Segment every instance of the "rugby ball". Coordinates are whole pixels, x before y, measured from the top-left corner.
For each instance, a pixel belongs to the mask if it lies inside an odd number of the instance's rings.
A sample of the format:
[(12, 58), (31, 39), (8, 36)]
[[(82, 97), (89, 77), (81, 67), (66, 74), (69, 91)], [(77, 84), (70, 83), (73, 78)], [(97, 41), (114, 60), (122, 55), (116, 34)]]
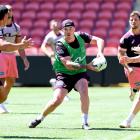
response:
[(95, 71), (99, 71), (98, 72), (103, 70), (106, 69), (107, 65), (107, 62), (104, 56), (100, 57), (97, 57), (92, 60), (92, 63), (93, 67), (97, 70)]

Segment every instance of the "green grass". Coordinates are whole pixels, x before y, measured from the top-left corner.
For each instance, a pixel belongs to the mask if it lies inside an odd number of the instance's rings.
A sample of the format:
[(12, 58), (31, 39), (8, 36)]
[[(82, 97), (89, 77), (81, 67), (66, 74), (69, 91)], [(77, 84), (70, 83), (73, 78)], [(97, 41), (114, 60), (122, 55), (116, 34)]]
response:
[(0, 140), (42, 140), (46, 139), (57, 140), (140, 140), (140, 118), (138, 114), (133, 123), (132, 128), (126, 129), (121, 129), (118, 127), (120, 122), (126, 117), (129, 111), (132, 104), (129, 100), (128, 95), (129, 89), (128, 87), (122, 88), (124, 87), (97, 87), (89, 88), (90, 104), (89, 120), (92, 130), (86, 131), (81, 129), (81, 117), (79, 96), (76, 91), (72, 91), (69, 95), (71, 100), (67, 102), (66, 101), (58, 108), (43, 121), (37, 128), (33, 129), (28, 129), (28, 123), (38, 115), (41, 111), (47, 102), (52, 96), (52, 88), (25, 88), (19, 87), (21, 88), (14, 87), (11, 92), (9, 96), (7, 107), (12, 112), (9, 114), (4, 114), (0, 115)]

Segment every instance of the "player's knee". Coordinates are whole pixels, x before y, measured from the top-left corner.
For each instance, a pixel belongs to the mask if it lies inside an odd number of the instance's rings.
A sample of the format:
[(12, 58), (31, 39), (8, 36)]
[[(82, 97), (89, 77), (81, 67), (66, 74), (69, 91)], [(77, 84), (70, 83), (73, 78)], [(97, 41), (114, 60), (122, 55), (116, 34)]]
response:
[(8, 86), (13, 86), (13, 85), (15, 81), (15, 79), (11, 78), (9, 78), (6, 82)]
[(0, 96), (0, 103), (4, 103), (2, 102), (6, 101), (7, 97), (7, 95), (3, 94), (1, 95)]

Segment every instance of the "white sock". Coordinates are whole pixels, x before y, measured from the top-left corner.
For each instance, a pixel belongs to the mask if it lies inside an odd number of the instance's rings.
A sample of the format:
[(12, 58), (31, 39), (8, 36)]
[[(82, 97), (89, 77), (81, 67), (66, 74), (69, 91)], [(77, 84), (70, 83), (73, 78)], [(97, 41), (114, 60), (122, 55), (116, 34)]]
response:
[(88, 114), (83, 113), (82, 116), (82, 123), (84, 124), (88, 124)]
[(129, 124), (130, 124), (135, 117), (135, 114), (131, 113), (132, 114), (129, 114), (126, 120)]
[(37, 120), (39, 120), (43, 121), (45, 117), (43, 115), (39, 115), (37, 118)]

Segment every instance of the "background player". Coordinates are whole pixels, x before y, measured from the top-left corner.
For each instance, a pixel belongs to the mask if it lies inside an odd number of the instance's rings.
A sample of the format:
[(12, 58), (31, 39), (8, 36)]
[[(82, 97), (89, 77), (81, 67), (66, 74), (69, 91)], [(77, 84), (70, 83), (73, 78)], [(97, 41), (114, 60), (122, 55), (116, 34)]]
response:
[[(131, 87), (132, 90), (133, 88), (133, 93), (135, 90), (135, 92), (140, 90), (140, 62), (132, 63), (131, 62), (127, 65), (127, 61), (123, 61), (124, 55), (125, 57), (127, 56), (133, 59), (137, 59), (135, 58), (139, 57), (138, 54), (135, 53), (135, 47), (140, 47), (140, 12), (136, 11), (133, 11), (130, 15), (129, 24), (130, 22), (130, 27), (131, 27), (129, 31), (122, 37), (120, 41), (120, 45), (118, 54), (119, 62), (124, 65), (124, 64), (126, 65), (132, 69), (132, 72), (128, 72), (128, 69), (125, 68), (125, 72)], [(137, 113), (139, 112), (140, 108), (140, 94), (139, 96), (135, 101), (128, 116), (120, 125), (120, 127), (125, 128), (127, 128), (131, 126), (131, 123)], [(134, 95), (132, 92), (130, 97)]]
[[(4, 5), (0, 5), (0, 50), (6, 52), (14, 51), (17, 50), (21, 49), (23, 50), (24, 48), (28, 48), (28, 47), (33, 45), (33, 43), (31, 39), (32, 38), (26, 39), (26, 37), (23, 38), (20, 43), (13, 43), (5, 41), (3, 37), (2, 30), (5, 25), (7, 25), (8, 21), (9, 14), (7, 13), (9, 12), (7, 7)], [(6, 88), (5, 90), (5, 85), (3, 84), (4, 82), (4, 78), (1, 77), (0, 80), (1, 81), (0, 84), (0, 103), (4, 102), (7, 98), (8, 94), (8, 90)], [(6, 67), (5, 66), (5, 58), (3, 54), (3, 53), (0, 52), (0, 63), (1, 61), (0, 66), (1, 64), (0, 71), (1, 75), (5, 76), (5, 72), (4, 71)], [(14, 64), (11, 66), (13, 67), (15, 63), (12, 63), (13, 58), (12, 61), (10, 58), (10, 64)]]
[[(16, 60), (15, 52), (14, 51), (12, 52), (7, 52), (3, 51), (1, 52), (5, 60), (5, 67), (8, 67), (6, 68), (5, 69), (5, 74), (7, 70), (8, 71), (12, 71), (14, 72), (10, 74), (0, 75), (0, 79), (1, 77), (3, 80), (4, 85), (5, 89), (6, 92), (9, 93), (11, 89), (14, 84), (15, 80), (15, 78), (18, 78)], [(4, 39), (5, 40), (12, 43), (19, 43), (21, 40), (20, 28), (18, 24), (14, 22), (14, 20), (12, 8), (10, 5), (6, 5), (6, 8), (7, 6), (9, 12), (8, 15), (8, 21), (7, 25), (3, 28), (1, 29), (2, 35)], [(25, 57), (25, 53), (24, 49), (19, 49), (18, 51), (22, 59), (25, 66), (25, 70), (27, 70), (29, 67), (29, 60), (28, 62), (26, 55)], [(0, 104), (0, 113), (8, 113), (8, 111), (4, 105), (5, 104)], [(12, 70), (10, 66), (10, 65), (11, 59), (14, 63)]]
[[(41, 46), (41, 50), (45, 53), (44, 54), (48, 56), (51, 60), (52, 65), (53, 65), (55, 58), (55, 48), (57, 40), (59, 40), (63, 35), (63, 33), (60, 29), (60, 24), (57, 20), (53, 19), (54, 20), (51, 20), (49, 24), (50, 24), (50, 30), (51, 30), (45, 37)], [(55, 85), (56, 80), (55, 78), (51, 78), (50, 80), (50, 84), (52, 85), (53, 88)], [(67, 96), (65, 96), (65, 100), (69, 100), (69, 97)]]

